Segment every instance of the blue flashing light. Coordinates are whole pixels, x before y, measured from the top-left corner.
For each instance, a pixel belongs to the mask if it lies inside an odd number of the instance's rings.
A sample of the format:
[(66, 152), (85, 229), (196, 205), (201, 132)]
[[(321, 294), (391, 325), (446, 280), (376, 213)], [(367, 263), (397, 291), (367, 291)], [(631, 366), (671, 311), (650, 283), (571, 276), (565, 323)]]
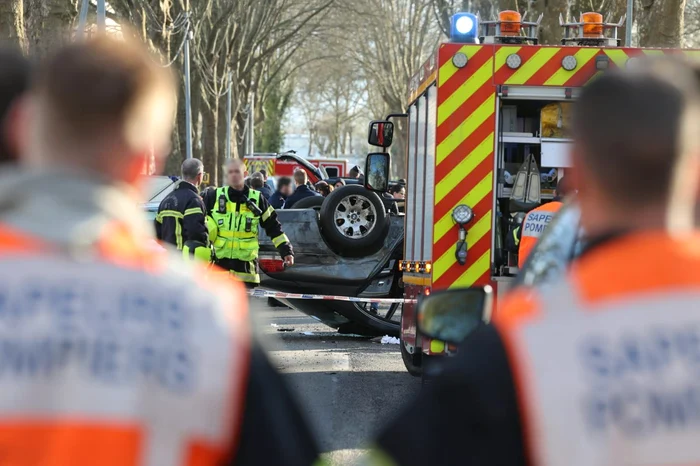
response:
[(478, 20), (475, 14), (467, 13), (455, 13), (451, 19), (451, 27), (450, 38), (451, 42), (464, 43), (478, 43), (477, 35), (478, 33)]

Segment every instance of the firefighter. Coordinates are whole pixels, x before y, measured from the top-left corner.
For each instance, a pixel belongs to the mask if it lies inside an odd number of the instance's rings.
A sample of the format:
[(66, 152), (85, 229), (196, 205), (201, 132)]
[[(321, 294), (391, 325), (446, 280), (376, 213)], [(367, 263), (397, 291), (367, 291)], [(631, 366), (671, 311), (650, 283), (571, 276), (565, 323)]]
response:
[(481, 326), (464, 341), (451, 365), (377, 440), (382, 449), (374, 463), (410, 465), (435, 464), (496, 464), (511, 465), (700, 464), (700, 445), (697, 441), (698, 398), (697, 367), (693, 349), (700, 340), (697, 305), (700, 298), (700, 233), (693, 227), (693, 211), (700, 172), (698, 129), (700, 106), (690, 70), (685, 64), (661, 59), (624, 71), (605, 73), (584, 88), (574, 108), (573, 176), (578, 187), (582, 226), (590, 238), (587, 249), (562, 279), (539, 291), (522, 291), (506, 299), (496, 316), (496, 326)]
[(183, 249), (185, 243), (189, 243), (188, 249), (195, 247), (208, 248), (209, 243), (207, 227), (205, 221), (204, 204), (198, 190), (204, 175), (203, 163), (199, 160), (194, 158), (185, 160), (182, 164), (181, 169), (182, 179), (174, 190), (163, 199), (159, 206), (155, 222), (157, 238), (162, 241), (174, 245), (179, 250)]
[(138, 206), (144, 193), (140, 172), (152, 148), (161, 167), (170, 141), (177, 89), (173, 77), (125, 33), (122, 42), (99, 36), (69, 45), (43, 64), (22, 109), (20, 167), (0, 176), (0, 198), (13, 201), (0, 203), (0, 271), (2, 366), (0, 381), (0, 446), (3, 464), (102, 465), (194, 465), (311, 464), (317, 455), (314, 443), (284, 383), (253, 339), (245, 290), (238, 282), (205, 276), (207, 271), (183, 262), (179, 255), (149, 250), (152, 229)]
[(260, 283), (257, 264), (259, 246), (258, 237), (258, 228), (262, 227), (280, 253), (287, 267), (292, 266), (294, 262), (292, 246), (287, 237), (283, 232), (275, 211), (259, 191), (247, 187), (244, 183), (246, 174), (244, 164), (239, 159), (231, 159), (226, 166), (228, 185), (217, 189), (216, 195), (207, 197), (206, 212), (218, 230), (217, 238), (214, 242), (216, 264), (242, 281), (249, 287), (253, 287)]
[(518, 248), (518, 263), (519, 269), (523, 267), (527, 257), (534, 247), (537, 241), (548, 225), (562, 206), (562, 200), (569, 192), (567, 185), (568, 179), (562, 178), (558, 183), (554, 193), (554, 199), (550, 202), (544, 204), (528, 212), (523, 223), (513, 230), (514, 243)]

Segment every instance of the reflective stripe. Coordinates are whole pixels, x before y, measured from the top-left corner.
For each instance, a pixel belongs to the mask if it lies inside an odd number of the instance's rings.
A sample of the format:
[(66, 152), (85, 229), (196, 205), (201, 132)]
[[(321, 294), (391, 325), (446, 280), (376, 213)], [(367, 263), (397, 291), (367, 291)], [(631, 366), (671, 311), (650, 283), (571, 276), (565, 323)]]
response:
[(175, 219), (176, 229), (175, 227), (176, 246), (178, 250), (182, 250), (183, 248), (182, 223), (177, 219)]
[(163, 210), (157, 214), (157, 218), (163, 219), (162, 218), (170, 217), (180, 219), (184, 218), (184, 215), (180, 212), (172, 210)]
[(239, 272), (231, 270), (230, 273), (235, 277), (239, 279), (244, 282), (253, 283), (260, 283), (260, 278), (259, 274), (255, 274)]
[[(218, 228), (218, 234), (214, 243), (216, 258), (221, 259), (235, 259), (245, 261), (250, 261), (257, 258), (259, 249), (258, 234), (260, 218), (254, 215), (244, 203), (237, 203), (229, 201), (227, 188), (219, 188), (216, 193), (217, 203), (211, 214)], [(260, 192), (251, 189), (249, 199), (259, 205)], [(218, 210), (220, 196), (226, 197), (226, 212), (221, 214)], [(249, 231), (245, 231), (248, 226)]]
[(264, 222), (268, 219), (269, 219), (272, 214), (274, 211), (274, 210), (271, 206), (262, 214), (261, 218), (262, 222)]
[(196, 214), (204, 214), (201, 208), (199, 207), (194, 207), (196, 208), (192, 208), (185, 210), (184, 215), (185, 216)]
[(275, 247), (278, 247), (282, 245), (282, 244), (289, 243), (289, 240), (285, 233), (282, 234), (272, 239), (272, 241)]

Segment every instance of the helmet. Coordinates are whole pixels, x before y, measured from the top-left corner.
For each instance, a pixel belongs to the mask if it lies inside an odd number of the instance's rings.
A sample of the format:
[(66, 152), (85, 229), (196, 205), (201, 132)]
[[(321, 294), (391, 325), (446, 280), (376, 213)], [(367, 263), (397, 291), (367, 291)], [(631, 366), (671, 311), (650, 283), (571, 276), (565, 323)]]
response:
[(182, 250), (185, 261), (193, 261), (191, 260), (206, 262), (206, 263), (211, 262), (212, 258), (211, 248), (198, 241), (187, 241), (184, 245)]
[(208, 216), (206, 218), (206, 225), (208, 230), (209, 238), (210, 243), (213, 244), (216, 240), (218, 236), (218, 227), (214, 219)]

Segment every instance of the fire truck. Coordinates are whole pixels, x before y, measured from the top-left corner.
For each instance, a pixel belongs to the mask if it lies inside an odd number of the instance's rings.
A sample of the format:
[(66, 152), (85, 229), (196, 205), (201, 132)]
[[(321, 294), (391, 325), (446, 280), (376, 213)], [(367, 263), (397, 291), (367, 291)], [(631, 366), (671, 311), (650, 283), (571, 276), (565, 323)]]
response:
[[(566, 138), (570, 103), (576, 99), (585, 84), (608, 70), (627, 67), (646, 56), (681, 52), (677, 50), (622, 48), (616, 32), (625, 19), (612, 24), (599, 13), (583, 13), (578, 22), (566, 23), (560, 18), (563, 35), (561, 46), (537, 45), (537, 31), (542, 17), (530, 23), (514, 11), (503, 11), (492, 21), (483, 21), (468, 12), (453, 15), (450, 42), (442, 43), (411, 80), (407, 112), (400, 117), (407, 117), (407, 190), (404, 245), (404, 259), (398, 265), (403, 274), (405, 304), (402, 311), (401, 335), (403, 360), (409, 372), (418, 376), (430, 356), (450, 353), (450, 348), (440, 341), (429, 340), (417, 331), (415, 305), (409, 303), (432, 290), (489, 285), (497, 298), (502, 296), (517, 273), (517, 251), (507, 249), (508, 234), (528, 210), (552, 198), (552, 190), (570, 165), (568, 154), (570, 140)], [(386, 135), (387, 120), (371, 123)]]
[[(248, 171), (251, 173), (263, 169), (267, 170), (268, 175), (273, 176), (292, 176), (295, 170), (301, 166), (293, 160), (281, 160), (278, 154), (266, 153), (264, 154), (258, 154), (246, 155), (243, 159)], [(342, 159), (328, 158), (307, 158), (306, 161), (318, 168), (323, 168), (329, 178), (345, 177), (347, 170), (347, 161)]]

